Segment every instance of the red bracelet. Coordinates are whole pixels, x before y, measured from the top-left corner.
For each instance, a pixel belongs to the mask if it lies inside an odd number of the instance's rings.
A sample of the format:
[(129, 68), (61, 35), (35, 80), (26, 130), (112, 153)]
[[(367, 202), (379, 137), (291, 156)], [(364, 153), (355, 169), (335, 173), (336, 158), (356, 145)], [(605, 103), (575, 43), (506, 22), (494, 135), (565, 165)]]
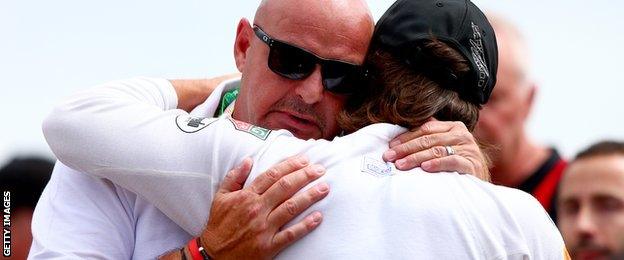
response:
[(203, 260), (203, 258), (199, 251), (199, 246), (197, 242), (197, 239), (191, 239), (188, 244), (188, 248), (191, 255), (192, 260)]
[(206, 251), (201, 242), (201, 237), (199, 237), (196, 239), (198, 246), (199, 252), (201, 255), (203, 260), (211, 260), (211, 258)]

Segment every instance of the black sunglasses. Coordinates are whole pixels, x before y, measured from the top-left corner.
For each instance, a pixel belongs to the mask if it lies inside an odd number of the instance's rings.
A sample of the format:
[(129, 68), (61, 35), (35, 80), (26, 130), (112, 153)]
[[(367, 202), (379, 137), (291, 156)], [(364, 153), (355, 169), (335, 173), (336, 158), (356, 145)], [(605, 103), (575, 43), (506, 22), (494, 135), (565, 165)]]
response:
[(286, 78), (293, 80), (303, 80), (314, 72), (317, 63), (321, 65), (322, 84), (326, 90), (336, 94), (348, 95), (354, 93), (358, 84), (360, 84), (367, 73), (362, 66), (342, 61), (321, 58), (308, 51), (281, 41), (273, 39), (269, 36), (255, 24), (253, 29), (257, 37), (269, 46), (268, 67), (275, 73)]

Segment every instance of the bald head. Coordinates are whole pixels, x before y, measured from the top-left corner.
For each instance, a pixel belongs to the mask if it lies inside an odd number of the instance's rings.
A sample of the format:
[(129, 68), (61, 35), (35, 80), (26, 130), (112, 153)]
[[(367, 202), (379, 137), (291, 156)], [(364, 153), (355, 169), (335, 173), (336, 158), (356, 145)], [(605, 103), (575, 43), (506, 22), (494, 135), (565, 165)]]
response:
[[(490, 154), (493, 162), (492, 178), (496, 183), (511, 186), (518, 185), (525, 176), (533, 172), (520, 169), (515, 163), (527, 161), (522, 152), (529, 150), (528, 146), (532, 145), (528, 138), (525, 129), (526, 123), (532, 107), (536, 91), (536, 87), (529, 74), (529, 62), (527, 45), (518, 29), (506, 19), (490, 13), (487, 16), (495, 32), (498, 46), (498, 62), (497, 81), (490, 98), (481, 111), (475, 135), (481, 140), (499, 148)], [(538, 154), (536, 151), (530, 154)]]
[(511, 73), (518, 77), (518, 80), (525, 80), (528, 75), (530, 60), (528, 48), (523, 36), (517, 27), (501, 16), (496, 14), (489, 13), (487, 16), (495, 31), (496, 35), (499, 53), (499, 67), (503, 67), (511, 71)]
[[(374, 27), (374, 22), (369, 9), (365, 1), (361, 0), (269, 0), (263, 0), (257, 10), (254, 18), (254, 22), (264, 22), (271, 18), (278, 20), (286, 18), (289, 16), (294, 16), (302, 18), (302, 21), (307, 21), (313, 24), (324, 21), (338, 21), (342, 24), (349, 25), (356, 27), (362, 26), (371, 29)], [(324, 19), (319, 21), (316, 19)]]
[[(302, 53), (308, 52), (324, 59), (336, 60), (352, 64), (363, 64), (374, 29), (374, 21), (364, 0), (265, 0), (260, 3), (252, 25), (244, 18), (239, 22), (234, 48), (234, 54), (237, 67), (242, 73), (240, 91), (233, 114), (234, 118), (271, 129), (287, 129), (296, 136), (303, 139), (333, 138), (340, 131), (335, 118), (346, 102), (346, 96), (337, 94), (326, 89), (324, 81), (333, 79), (324, 73), (325, 62), (317, 63), (305, 78), (292, 79), (281, 72), (290, 65), (295, 70), (304, 66), (299, 61)], [(259, 27), (267, 35), (259, 37), (254, 26)], [(270, 44), (273, 40), (284, 44)], [(279, 55), (288, 51), (294, 52), (284, 55)], [(305, 64), (310, 60), (302, 60)]]
[[(362, 63), (374, 30), (374, 21), (366, 2), (362, 0), (263, 0), (256, 12), (254, 19), (254, 23), (260, 26), (268, 33), (282, 40), (307, 49), (322, 57)], [(311, 34), (320, 35), (324, 37), (305, 37)], [(344, 53), (351, 53), (345, 57)], [(327, 49), (327, 45), (333, 48)]]

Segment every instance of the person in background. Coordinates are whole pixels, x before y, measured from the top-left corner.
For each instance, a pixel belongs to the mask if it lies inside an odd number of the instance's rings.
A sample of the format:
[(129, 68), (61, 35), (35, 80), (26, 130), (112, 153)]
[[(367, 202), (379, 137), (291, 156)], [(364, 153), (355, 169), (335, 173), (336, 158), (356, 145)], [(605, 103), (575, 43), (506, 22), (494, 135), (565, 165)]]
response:
[(570, 163), (560, 184), (558, 195), (558, 225), (573, 259), (624, 259), (624, 142), (618, 141), (604, 141), (595, 144), (579, 153)]
[(487, 146), (492, 146), (486, 152), (492, 161), (491, 174), (492, 183), (517, 188), (534, 195), (549, 213), (552, 219), (556, 219), (554, 207), (556, 188), (567, 162), (561, 158), (556, 149), (537, 142), (530, 137), (527, 131), (527, 120), (533, 106), (538, 87), (529, 74), (530, 61), (528, 47), (518, 29), (508, 21), (496, 15), (488, 15), (495, 31), (499, 49), (499, 58), (498, 79), (489, 101), (481, 111), (475, 134), (477, 138)]
[(0, 169), (0, 192), (4, 195), (5, 192), (9, 192), (8, 197), (10, 201), (11, 241), (11, 257), (8, 259), (25, 259), (28, 254), (32, 240), (31, 229), (31, 219), (37, 202), (45, 186), (49, 180), (53, 167), (53, 162), (49, 160), (37, 157), (20, 157), (12, 160)]

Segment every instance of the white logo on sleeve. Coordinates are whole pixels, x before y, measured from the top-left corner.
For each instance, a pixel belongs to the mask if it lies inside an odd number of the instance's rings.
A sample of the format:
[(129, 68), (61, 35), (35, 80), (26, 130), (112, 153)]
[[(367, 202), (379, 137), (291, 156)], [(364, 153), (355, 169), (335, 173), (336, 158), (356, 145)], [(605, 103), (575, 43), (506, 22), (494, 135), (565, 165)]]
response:
[(180, 130), (186, 133), (193, 133), (198, 131), (206, 127), (217, 120), (217, 118), (208, 118), (194, 117), (190, 115), (178, 115), (176, 118), (176, 124)]

